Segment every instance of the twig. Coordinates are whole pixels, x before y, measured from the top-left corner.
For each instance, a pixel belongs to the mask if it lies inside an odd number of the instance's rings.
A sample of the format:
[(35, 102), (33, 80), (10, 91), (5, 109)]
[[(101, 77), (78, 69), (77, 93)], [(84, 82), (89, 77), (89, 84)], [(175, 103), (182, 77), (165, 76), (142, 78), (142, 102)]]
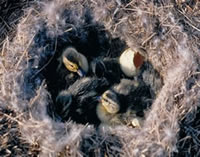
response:
[(27, 52), (27, 50), (32, 42), (35, 36), (35, 34), (31, 39), (26, 48), (24, 51), (24, 52), (17, 63), (15, 67), (17, 68), (15, 69), (17, 69), (23, 58)]
[[(184, 14), (183, 12), (180, 11), (180, 10), (178, 10), (188, 21), (186, 21), (188, 25), (189, 24), (194, 29), (200, 32), (200, 29), (195, 26), (194, 26), (194, 24), (192, 24), (192, 22), (189, 17)], [(188, 22), (189, 21), (189, 22)]]
[(45, 81), (43, 81), (38, 91), (37, 90), (37, 94), (30, 102), (29, 106), (30, 108), (37, 99), (40, 95), (41, 90), (44, 85)]
[(24, 123), (11, 116), (7, 114), (2, 112), (3, 111), (0, 111), (2, 115), (13, 121), (18, 123), (20, 125), (24, 125)]
[(7, 42), (4, 41), (3, 46), (2, 44), (2, 48), (1, 55), (4, 56), (5, 47), (7, 43)]
[(144, 46), (144, 44), (145, 44), (150, 40), (156, 35), (155, 31), (153, 34), (149, 36), (146, 40), (143, 41), (142, 46)]
[(10, 29), (10, 27), (0, 15), (0, 18), (8, 29)]
[(119, 25), (125, 21), (126, 19), (127, 21), (127, 18), (123, 18), (119, 21), (121, 22), (116, 23), (114, 30), (114, 32), (115, 32), (118, 26)]

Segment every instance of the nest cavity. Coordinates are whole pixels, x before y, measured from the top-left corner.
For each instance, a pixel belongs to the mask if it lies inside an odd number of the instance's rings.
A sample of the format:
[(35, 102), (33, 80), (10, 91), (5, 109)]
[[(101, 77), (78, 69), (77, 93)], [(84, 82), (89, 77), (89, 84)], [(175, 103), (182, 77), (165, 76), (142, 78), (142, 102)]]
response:
[[(68, 1), (55, 0), (38, 2), (27, 9), (24, 16), (18, 25), (16, 35), (12, 40), (5, 40), (3, 47), (0, 72), (0, 101), (2, 108), (10, 108), (20, 115), (23, 113), (23, 116), (16, 120), (19, 126), (21, 135), (26, 141), (32, 145), (37, 145), (40, 156), (109, 156), (113, 155), (124, 156), (175, 156), (179, 153), (183, 155), (190, 154), (199, 154), (198, 146), (199, 142), (196, 138), (198, 135), (198, 107), (200, 95), (199, 91), (199, 45), (198, 40), (200, 36), (198, 26), (200, 25), (198, 19), (199, 13), (193, 14), (197, 10), (199, 6), (198, 2), (188, 3), (180, 1), (172, 2), (166, 1), (132, 0), (128, 1), (112, 0), (107, 1), (101, 0), (92, 1), (88, 0)], [(147, 73), (143, 73), (144, 78), (144, 82), (148, 83), (154, 92), (153, 101), (149, 110), (146, 114), (143, 126), (140, 128), (134, 129), (124, 125), (116, 126), (104, 126), (97, 128), (92, 125), (78, 123), (72, 119), (58, 120), (56, 116), (54, 106), (56, 97), (60, 91), (67, 88), (72, 84), (74, 80), (67, 79), (67, 83), (65, 77), (69, 72), (65, 70), (59, 73), (57, 69), (59, 65), (58, 59), (63, 51), (67, 46), (72, 46), (86, 55), (88, 60), (100, 56), (116, 57), (128, 47), (132, 48), (139, 47), (145, 49), (148, 65), (143, 69), (154, 69), (157, 77), (162, 78), (162, 84), (156, 79)], [(159, 87), (153, 85), (159, 83)], [(187, 136), (193, 137), (188, 140)], [(193, 17), (189, 18), (192, 13)]]

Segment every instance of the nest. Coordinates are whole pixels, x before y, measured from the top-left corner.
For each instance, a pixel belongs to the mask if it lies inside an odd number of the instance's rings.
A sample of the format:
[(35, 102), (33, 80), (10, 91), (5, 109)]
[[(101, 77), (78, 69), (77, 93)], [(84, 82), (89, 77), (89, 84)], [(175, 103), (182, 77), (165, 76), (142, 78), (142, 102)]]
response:
[[(28, 143), (30, 148), (18, 153), (22, 156), (38, 153), (42, 156), (154, 156), (163, 156), (190, 155), (192, 156), (200, 154), (199, 149), (199, 123), (198, 119), (199, 111), (198, 107), (200, 95), (199, 84), (200, 69), (199, 64), (199, 43), (200, 35), (199, 31), (200, 24), (198, 20), (200, 16), (199, 11), (200, 3), (195, 1), (192, 3), (181, 1), (155, 1), (143, 0), (139, 1), (135, 0), (129, 1), (112, 0), (106, 1), (103, 0), (71, 1), (54, 0), (35, 3), (32, 7), (28, 8), (24, 16), (18, 25), (16, 32), (16, 36), (11, 40), (6, 40), (3, 45), (0, 62), (1, 63), (0, 74), (0, 94), (1, 114), (13, 122), (13, 127), (19, 130), (15, 133), (20, 135), (20, 143)], [(72, 121), (62, 122), (54, 121), (48, 112), (48, 105), (53, 103), (54, 95), (52, 94), (57, 87), (53, 87), (51, 76), (52, 74), (50, 65), (58, 53), (64, 48), (63, 44), (73, 44), (77, 43), (79, 49), (89, 52), (98, 52), (109, 49), (118, 53), (127, 46), (131, 48), (140, 47), (146, 50), (147, 59), (159, 73), (163, 79), (163, 86), (157, 94), (149, 112), (146, 115), (143, 127), (136, 129), (130, 128), (126, 126), (102, 127), (98, 131), (91, 125), (78, 124)], [(17, 116), (9, 115), (7, 110), (14, 110)], [(14, 148), (5, 147), (0, 146), (1, 149), (12, 151)], [(2, 151), (7, 155), (9, 151)]]

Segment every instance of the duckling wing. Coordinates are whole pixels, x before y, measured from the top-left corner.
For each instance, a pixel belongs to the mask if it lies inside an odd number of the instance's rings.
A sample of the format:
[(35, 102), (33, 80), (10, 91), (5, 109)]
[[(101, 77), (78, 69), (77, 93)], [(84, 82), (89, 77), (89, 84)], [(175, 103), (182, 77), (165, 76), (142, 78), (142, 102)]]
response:
[(81, 78), (78, 80), (68, 88), (68, 91), (74, 95), (76, 97), (81, 96), (88, 93), (88, 92), (93, 91), (100, 92), (100, 93), (104, 91), (109, 85), (108, 81), (104, 78), (90, 77), (83, 77), (85, 78)]
[(78, 103), (77, 106), (78, 107), (79, 107), (85, 110), (91, 110), (95, 108), (96, 108), (96, 106), (98, 102), (98, 95), (95, 91), (91, 91), (91, 92), (85, 94), (77, 98)]
[(96, 108), (98, 104), (98, 94), (96, 92), (92, 91), (93, 92), (90, 92), (78, 98), (78, 104), (77, 102), (76, 112), (79, 117), (81, 116), (82, 117), (81, 120), (82, 118), (82, 123), (88, 123), (86, 122), (92, 123), (96, 123), (98, 120), (96, 113)]

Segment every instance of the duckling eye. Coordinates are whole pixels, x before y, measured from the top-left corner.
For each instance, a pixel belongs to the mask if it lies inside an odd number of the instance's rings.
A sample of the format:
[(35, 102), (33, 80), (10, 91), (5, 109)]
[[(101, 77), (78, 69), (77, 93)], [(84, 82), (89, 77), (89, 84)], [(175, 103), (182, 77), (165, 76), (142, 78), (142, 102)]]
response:
[(78, 69), (78, 65), (76, 64), (71, 64), (70, 66), (74, 69)]
[(70, 68), (68, 69), (73, 71), (78, 69), (78, 66), (74, 63), (70, 61), (65, 57), (63, 57), (63, 62), (67, 68)]
[(107, 95), (105, 95), (102, 97), (104, 101), (108, 102), (108, 98)]
[(106, 99), (103, 100), (107, 103), (108, 103), (108, 100)]
[(73, 65), (70, 65), (70, 67), (75, 68)]

